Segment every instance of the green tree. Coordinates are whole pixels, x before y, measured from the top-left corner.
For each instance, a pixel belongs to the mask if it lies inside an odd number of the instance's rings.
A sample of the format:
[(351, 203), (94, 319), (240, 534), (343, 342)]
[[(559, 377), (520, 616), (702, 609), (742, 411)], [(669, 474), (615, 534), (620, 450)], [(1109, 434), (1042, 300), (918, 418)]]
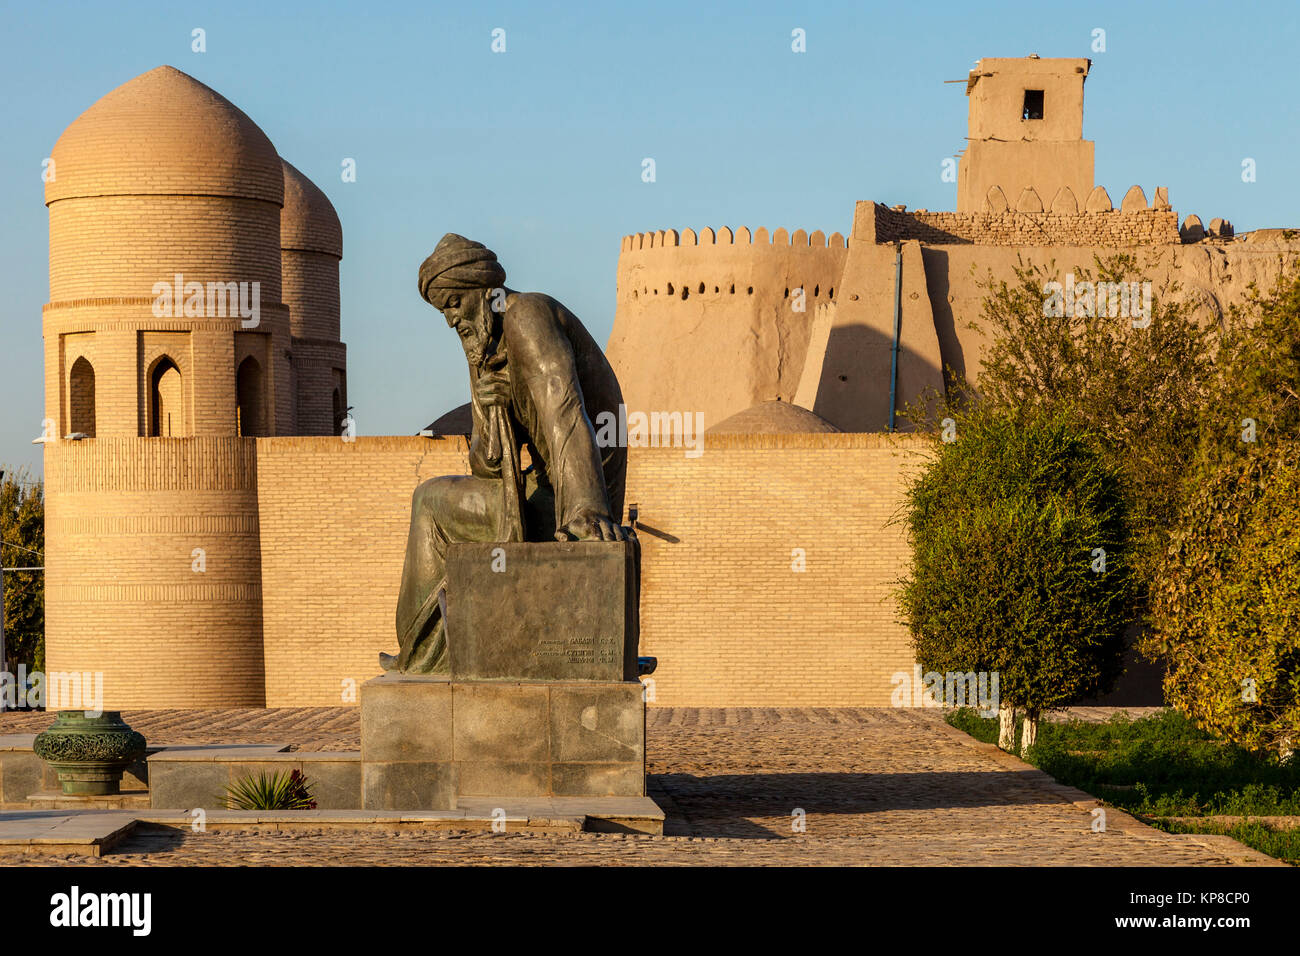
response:
[(1209, 396), (1200, 411), (1198, 454), (1186, 480), (1188, 493), (1152, 587), (1151, 632), (1143, 639), (1143, 652), (1166, 663), (1165, 698), (1202, 728), (1247, 748), (1284, 755), (1294, 749), (1300, 717), (1300, 551), (1300, 515), (1296, 505), (1300, 481), (1300, 275), (1287, 270), (1266, 293), (1252, 287), (1243, 306), (1231, 311)]
[(1283, 269), (1274, 285), (1266, 293), (1251, 284), (1244, 303), (1230, 309), (1206, 400), (1200, 404), (1197, 434), (1199, 453), (1188, 486), (1197, 489), (1221, 467), (1228, 467), (1300, 436), (1300, 272), (1293, 265)]
[(1168, 665), (1164, 687), (1166, 699), (1201, 728), (1247, 749), (1287, 757), (1300, 739), (1300, 509), (1300, 442), (1287, 440), (1256, 456), (1225, 462), (1191, 502), (1153, 591), (1152, 612), (1158, 628), (1151, 642), (1158, 642)]
[[(0, 566), (11, 568), (41, 567), (44, 563), (44, 515), (43, 482), (31, 480), (26, 470), (5, 471), (0, 486)], [(4, 575), (4, 626), (6, 658), (11, 673), (21, 661), (31, 670), (44, 670), (44, 574), (40, 571), (6, 571)]]
[[(1064, 281), (1054, 261), (1043, 267), (1022, 262), (1015, 268), (1013, 282), (986, 277), (982, 320), (971, 325), (988, 340), (976, 389), (982, 400), (1011, 414), (1063, 413), (1077, 420), (1096, 438), (1103, 460), (1119, 476), (1125, 511), (1133, 537), (1129, 563), (1139, 584), (1150, 579), (1161, 559), (1184, 498), (1184, 480), (1197, 456), (1199, 430), (1214, 374), (1214, 359), (1221, 329), (1193, 322), (1174, 282), (1152, 287), (1149, 305), (1143, 300), (1142, 315), (1117, 316), (1094, 300), (1090, 309), (1085, 296), (1078, 309), (1050, 308), (1048, 283)], [(1083, 283), (1137, 284), (1140, 289), (1160, 267), (1159, 258), (1119, 254), (1093, 260), (1095, 268), (1075, 271), (1075, 290)], [(1132, 592), (1139, 603), (1144, 596), (1140, 586)]]
[(937, 442), (931, 460), (908, 489), (904, 511), (912, 549), (912, 566), (899, 595), (920, 664), (928, 670), (998, 673), (1004, 737), (1016, 709), (1025, 712), (1025, 747), (1032, 743), (1041, 714), (1111, 690), (1120, 672), (1130, 608), (1130, 578), (1119, 479), (1098, 450), (1095, 438), (1065, 414), (1017, 415), (977, 405), (957, 419), (955, 442)]

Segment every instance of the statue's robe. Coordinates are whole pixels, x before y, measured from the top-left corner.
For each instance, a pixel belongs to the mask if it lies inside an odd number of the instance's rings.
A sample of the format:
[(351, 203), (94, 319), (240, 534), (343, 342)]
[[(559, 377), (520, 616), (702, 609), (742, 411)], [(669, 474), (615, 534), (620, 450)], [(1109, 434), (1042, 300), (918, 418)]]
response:
[(517, 292), (507, 298), (496, 359), (504, 358), (511, 387), (507, 412), (516, 449), (502, 449), (501, 460), (490, 464), (486, 455), (491, 419), (476, 398), (477, 369), (471, 366), (472, 428), (469, 456), (471, 475), (432, 478), (419, 485), (413, 495), (412, 514), (396, 617), (400, 650), (395, 668), (410, 673), (435, 674), (448, 672), (447, 635), (440, 595), (446, 588), (445, 565), (448, 545), (453, 542), (485, 542), (500, 540), (504, 504), (502, 464), (525, 443), (530, 450), (531, 466), (522, 476), (522, 509), (526, 541), (547, 541), (581, 515), (590, 514), (621, 523), (626, 469), (626, 448), (616, 443), (606, 448), (598, 447), (593, 424), (604, 411), (618, 418), (622, 398), (617, 379), (602, 351), (575, 315), (547, 295)]

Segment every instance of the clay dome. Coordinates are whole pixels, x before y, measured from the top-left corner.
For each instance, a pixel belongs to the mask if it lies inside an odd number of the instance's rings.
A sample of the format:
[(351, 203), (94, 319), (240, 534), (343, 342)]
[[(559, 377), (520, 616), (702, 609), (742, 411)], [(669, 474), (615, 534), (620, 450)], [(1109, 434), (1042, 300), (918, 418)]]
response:
[(281, 215), (281, 248), (286, 249), (321, 252), (342, 258), (341, 224), (333, 205), (322, 190), (290, 163), (281, 159), (284, 178), (284, 204)]
[(434, 435), (470, 435), (472, 430), (472, 407), (470, 403), (466, 403), (447, 412), (425, 428), (424, 432), (430, 432)]
[(245, 114), (217, 92), (171, 66), (160, 66), (131, 80), (103, 96), (66, 129), (51, 153), (55, 168), (53, 180), (45, 184), (46, 205), (67, 198), (121, 195), (192, 195), (225, 196), (284, 203), (284, 173), (274, 146), (260, 128)]
[(706, 429), (706, 434), (767, 434), (790, 433), (833, 433), (841, 430), (811, 411), (800, 406), (781, 401), (767, 401), (737, 413)]

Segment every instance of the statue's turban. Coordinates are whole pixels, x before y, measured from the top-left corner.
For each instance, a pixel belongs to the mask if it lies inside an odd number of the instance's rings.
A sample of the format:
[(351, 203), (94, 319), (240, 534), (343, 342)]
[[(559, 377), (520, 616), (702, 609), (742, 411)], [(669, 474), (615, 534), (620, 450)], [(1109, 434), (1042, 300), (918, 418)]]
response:
[(419, 287), (421, 296), (427, 301), (433, 302), (432, 296), (442, 291), (502, 287), (507, 274), (494, 253), (482, 244), (448, 232), (439, 242), (434, 251), (422, 264), (419, 270)]

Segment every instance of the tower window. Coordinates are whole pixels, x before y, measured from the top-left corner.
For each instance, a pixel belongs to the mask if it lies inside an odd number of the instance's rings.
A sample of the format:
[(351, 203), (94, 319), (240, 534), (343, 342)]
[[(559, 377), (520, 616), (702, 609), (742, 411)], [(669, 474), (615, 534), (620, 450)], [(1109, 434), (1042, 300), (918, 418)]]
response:
[(236, 417), (238, 434), (245, 437), (267, 435), (265, 416), (263, 375), (260, 365), (251, 355), (244, 359), (238, 367), (236, 387), (237, 399)]
[(73, 365), (70, 376), (70, 424), (72, 433), (82, 433), (92, 438), (96, 435), (95, 380), (93, 367), (84, 356), (78, 358)]
[(1042, 120), (1044, 115), (1044, 90), (1025, 89), (1022, 116), (1022, 120)]
[(152, 437), (179, 437), (188, 434), (184, 414), (184, 398), (181, 373), (173, 360), (164, 356), (154, 366), (150, 375), (150, 396), (148, 412), (148, 435)]

